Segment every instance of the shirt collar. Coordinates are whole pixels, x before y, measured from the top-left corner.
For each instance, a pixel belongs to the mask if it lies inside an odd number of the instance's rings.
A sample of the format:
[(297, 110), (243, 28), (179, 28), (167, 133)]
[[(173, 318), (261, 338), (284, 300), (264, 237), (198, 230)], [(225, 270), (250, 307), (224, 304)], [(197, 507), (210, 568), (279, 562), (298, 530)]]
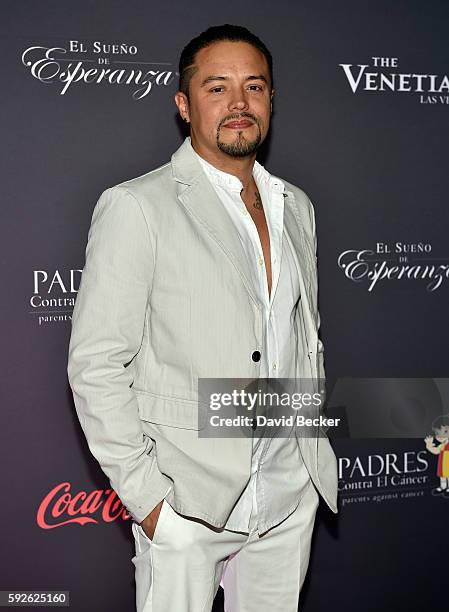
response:
[[(192, 147), (192, 149), (199, 160), (206, 174), (212, 182), (232, 191), (241, 191), (243, 186), (239, 178), (234, 175), (225, 172), (215, 167), (198, 154)], [(256, 159), (253, 168), (253, 176), (258, 186), (262, 184), (269, 190), (274, 192), (283, 193), (285, 189), (284, 183), (278, 178), (271, 175)]]

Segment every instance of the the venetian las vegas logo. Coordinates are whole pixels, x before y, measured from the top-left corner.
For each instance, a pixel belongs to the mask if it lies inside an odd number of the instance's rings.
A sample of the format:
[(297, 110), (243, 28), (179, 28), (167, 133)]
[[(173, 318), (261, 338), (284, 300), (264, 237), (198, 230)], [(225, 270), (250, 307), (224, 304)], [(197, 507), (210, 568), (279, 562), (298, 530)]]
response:
[(368, 92), (380, 94), (388, 92), (417, 94), (419, 102), (423, 104), (449, 104), (449, 76), (429, 73), (416, 73), (402, 70), (399, 65), (399, 58), (393, 57), (381, 57), (373, 56), (370, 63), (353, 64), (345, 63), (339, 63), (350, 89), (353, 93)]

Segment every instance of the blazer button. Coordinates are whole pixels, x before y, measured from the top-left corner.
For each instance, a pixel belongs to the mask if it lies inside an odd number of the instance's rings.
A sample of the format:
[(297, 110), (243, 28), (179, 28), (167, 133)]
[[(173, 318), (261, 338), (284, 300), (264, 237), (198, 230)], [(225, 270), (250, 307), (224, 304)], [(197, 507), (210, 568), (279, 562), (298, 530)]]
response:
[(260, 351), (257, 350), (252, 353), (252, 359), (255, 363), (256, 362), (260, 361), (261, 355)]

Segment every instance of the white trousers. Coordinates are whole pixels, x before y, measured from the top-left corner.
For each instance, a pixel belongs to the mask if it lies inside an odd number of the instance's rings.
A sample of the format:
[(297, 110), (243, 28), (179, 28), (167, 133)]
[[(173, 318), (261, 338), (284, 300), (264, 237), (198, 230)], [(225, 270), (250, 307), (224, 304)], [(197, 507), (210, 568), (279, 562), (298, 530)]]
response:
[(295, 511), (281, 523), (259, 536), (254, 525), (256, 516), (251, 516), (249, 534), (218, 529), (200, 520), (179, 514), (164, 500), (152, 541), (137, 522), (132, 522), (136, 554), (132, 559), (135, 569), (137, 612), (210, 612), (218, 589), (221, 583), (225, 596), (225, 612), (297, 612), (299, 594), (304, 580), (309, 561), (311, 539), (319, 497), (311, 480), (308, 487)]

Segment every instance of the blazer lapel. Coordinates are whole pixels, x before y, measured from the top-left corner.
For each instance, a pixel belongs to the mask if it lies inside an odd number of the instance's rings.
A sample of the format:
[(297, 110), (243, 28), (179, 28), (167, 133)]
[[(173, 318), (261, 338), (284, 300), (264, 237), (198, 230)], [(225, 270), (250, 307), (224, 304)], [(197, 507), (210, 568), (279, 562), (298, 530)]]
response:
[(172, 163), (173, 175), (178, 184), (178, 198), (188, 213), (209, 235), (213, 239), (233, 265), (240, 276), (247, 291), (254, 302), (259, 304), (252, 285), (249, 263), (233, 222), (204, 172), (193, 150), (188, 137), (177, 151), (172, 155)]
[[(190, 137), (187, 137), (184, 142), (172, 156), (171, 160), (173, 175), (178, 184), (178, 198), (188, 213), (218, 245), (237, 271), (249, 295), (255, 303), (259, 304), (251, 280), (251, 273), (249, 263), (241, 243), (235, 226), (204, 172), (191, 146)], [(302, 302), (302, 306), (307, 322), (314, 326), (311, 310), (313, 306), (311, 287), (311, 276), (313, 269), (311, 246), (304, 233), (302, 221), (295, 200), (294, 194), (290, 191), (286, 191), (284, 202), (284, 231), (291, 243), (297, 264)]]

